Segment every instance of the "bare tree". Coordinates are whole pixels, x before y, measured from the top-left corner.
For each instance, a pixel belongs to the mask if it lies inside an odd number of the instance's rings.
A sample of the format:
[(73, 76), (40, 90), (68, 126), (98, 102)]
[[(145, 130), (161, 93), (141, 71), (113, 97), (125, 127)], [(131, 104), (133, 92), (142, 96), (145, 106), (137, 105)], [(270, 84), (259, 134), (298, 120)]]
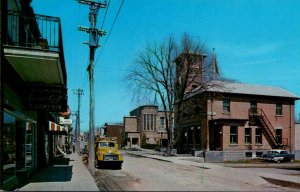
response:
[(170, 37), (165, 41), (160, 44), (147, 45), (144, 51), (139, 53), (137, 56), (135, 64), (131, 69), (127, 78), (130, 87), (134, 92), (134, 96), (137, 98), (151, 97), (153, 98), (157, 96), (160, 98), (160, 103), (165, 114), (166, 124), (166, 128), (168, 140), (167, 154), (170, 155), (172, 147), (173, 126), (173, 120), (172, 116), (175, 112), (176, 127), (179, 123), (179, 118), (176, 117), (176, 113), (182, 110), (182, 103), (187, 96), (195, 91), (195, 90), (204, 89), (211, 85), (210, 80), (211, 82), (212, 62), (205, 62), (206, 52), (204, 44), (193, 40), (186, 34), (184, 34), (180, 43), (178, 45), (172, 37)]

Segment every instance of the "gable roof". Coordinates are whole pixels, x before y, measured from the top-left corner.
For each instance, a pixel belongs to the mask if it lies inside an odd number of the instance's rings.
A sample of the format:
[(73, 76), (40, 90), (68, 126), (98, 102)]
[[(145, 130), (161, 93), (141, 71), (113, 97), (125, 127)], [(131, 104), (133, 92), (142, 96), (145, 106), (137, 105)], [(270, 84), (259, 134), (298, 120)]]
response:
[(233, 82), (235, 83), (230, 82), (218, 81), (213, 81), (212, 84), (216, 84), (216, 86), (212, 86), (205, 90), (206, 91), (210, 92), (231, 93), (235, 94), (254, 95), (266, 96), (279, 97), (283, 97), (287, 98), (300, 99), (298, 96), (282, 88), (273, 86), (267, 86), (255, 85)]

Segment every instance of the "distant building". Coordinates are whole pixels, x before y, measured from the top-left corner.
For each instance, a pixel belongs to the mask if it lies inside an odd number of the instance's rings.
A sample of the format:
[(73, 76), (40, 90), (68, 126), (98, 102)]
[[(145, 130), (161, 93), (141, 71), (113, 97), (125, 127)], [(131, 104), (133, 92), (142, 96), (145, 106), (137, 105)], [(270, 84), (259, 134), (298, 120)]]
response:
[(104, 128), (103, 126), (104, 134), (105, 136), (110, 137), (115, 137), (117, 138), (117, 142), (120, 148), (121, 146), (122, 148), (124, 141), (125, 137), (124, 130), (124, 125), (118, 124), (111, 124), (105, 123)]
[(144, 105), (146, 106), (141, 106), (131, 111), (129, 116), (124, 117), (125, 136), (126, 140), (126, 146), (129, 147), (137, 146), (141, 147), (142, 143), (142, 139), (144, 138), (146, 143), (153, 146), (155, 145), (166, 146), (167, 144), (167, 139), (166, 124), (165, 113), (158, 110), (158, 106), (152, 105)]
[(293, 152), (295, 149), (295, 112), (294, 108), (295, 102), (299, 97), (279, 87), (263, 86), (215, 81), (219, 86), (211, 87), (204, 91), (196, 91), (185, 100), (186, 110), (179, 114), (181, 121), (181, 128), (180, 142), (178, 146), (178, 152), (187, 152), (191, 153), (198, 150), (202, 151), (206, 151), (205, 157), (207, 161), (219, 161), (243, 159), (257, 157), (268, 150), (274, 148), (285, 148)]

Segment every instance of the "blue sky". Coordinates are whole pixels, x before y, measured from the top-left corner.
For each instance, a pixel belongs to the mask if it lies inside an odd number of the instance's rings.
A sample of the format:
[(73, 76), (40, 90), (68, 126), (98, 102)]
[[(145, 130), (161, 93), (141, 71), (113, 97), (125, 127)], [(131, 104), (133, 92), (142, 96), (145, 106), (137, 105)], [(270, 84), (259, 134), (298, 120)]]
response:
[[(144, 49), (146, 43), (160, 42), (172, 34), (176, 39), (180, 39), (183, 33), (187, 33), (196, 40), (205, 42), (207, 49), (215, 48), (219, 67), (223, 76), (245, 83), (280, 87), (300, 96), (300, 21), (300, 0), (295, 0), (125, 0), (115, 24), (110, 34), (101, 38), (100, 42), (103, 46), (97, 49), (95, 57), (95, 126), (100, 126), (107, 122), (123, 122), (123, 117), (140, 104), (132, 100), (132, 96), (124, 79), (128, 72), (130, 65), (134, 62), (136, 54)], [(78, 25), (89, 26), (88, 17), (88, 6), (80, 4), (73, 0), (33, 0), (32, 3), (35, 13), (60, 17), (62, 25), (65, 57), (68, 79), (68, 86), (69, 106), (74, 114), (77, 110), (77, 97), (72, 91), (79, 88), (85, 90), (81, 100), (81, 130), (88, 130), (89, 118), (89, 90), (88, 75), (86, 69), (88, 64), (89, 54), (88, 46), (82, 43), (88, 42), (88, 34), (77, 30)], [(122, 0), (111, 0), (104, 24), (104, 29), (109, 33)], [(103, 22), (105, 9), (100, 9), (96, 26), (100, 29)], [(300, 114), (300, 102), (296, 102), (296, 114)]]

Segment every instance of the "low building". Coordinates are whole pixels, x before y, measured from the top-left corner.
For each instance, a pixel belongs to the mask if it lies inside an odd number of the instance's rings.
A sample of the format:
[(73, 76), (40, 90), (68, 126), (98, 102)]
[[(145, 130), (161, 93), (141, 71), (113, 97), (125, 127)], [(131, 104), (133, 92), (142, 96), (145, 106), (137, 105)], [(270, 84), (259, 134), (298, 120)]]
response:
[(158, 106), (152, 105), (144, 105), (146, 106), (141, 106), (131, 111), (129, 116), (124, 117), (125, 134), (126, 142), (126, 146), (129, 147), (137, 146), (141, 147), (143, 143), (153, 147), (156, 146), (167, 146), (167, 139), (166, 124), (165, 113), (158, 110)]
[(118, 146), (121, 148), (122, 147), (123, 147), (125, 137), (124, 132), (124, 125), (118, 124), (111, 124), (105, 123), (104, 128), (103, 126), (104, 131), (104, 135), (108, 137), (116, 137), (117, 139)]
[(205, 151), (205, 161), (220, 161), (244, 159), (262, 156), (261, 155), (266, 151), (273, 148), (284, 148), (293, 152), (295, 149), (295, 112), (294, 108), (295, 102), (299, 97), (293, 94), (288, 91), (278, 87), (252, 85), (240, 83), (234, 83), (215, 81), (217, 86), (213, 86), (204, 91), (196, 91), (185, 100), (186, 110), (179, 114), (181, 121), (180, 132), (179, 136), (181, 141), (178, 147), (179, 152)]

